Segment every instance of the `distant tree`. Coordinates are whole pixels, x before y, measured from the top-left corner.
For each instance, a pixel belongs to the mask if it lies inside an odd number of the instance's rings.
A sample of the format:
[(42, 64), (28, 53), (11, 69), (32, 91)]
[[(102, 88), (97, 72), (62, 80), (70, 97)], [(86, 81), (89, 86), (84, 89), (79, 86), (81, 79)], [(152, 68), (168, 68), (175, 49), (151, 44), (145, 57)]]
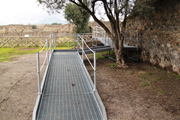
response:
[[(160, 0), (38, 0), (39, 3), (42, 4), (50, 10), (50, 11), (54, 12), (58, 12), (69, 4), (69, 3), (73, 3), (73, 4), (82, 8), (88, 12), (93, 18), (106, 32), (109, 35), (113, 42), (116, 58), (116, 62), (118, 65), (118, 67), (126, 67), (126, 65), (123, 56), (123, 44), (126, 27), (127, 20), (139, 15), (142, 16), (146, 17), (147, 13), (148, 15), (153, 13), (154, 7), (150, 6), (155, 2)], [(108, 27), (101, 21), (104, 17), (108, 18), (111, 26), (110, 28)]]
[(75, 32), (80, 33), (85, 33), (89, 32), (89, 29), (88, 24), (90, 15), (89, 14), (86, 10), (74, 4), (69, 3), (65, 8), (65, 12), (64, 10), (66, 20), (70, 22), (71, 23), (75, 24), (74, 29)]
[(37, 29), (37, 26), (36, 25), (32, 25), (32, 29)]
[(61, 25), (61, 23), (53, 23), (50, 25)]

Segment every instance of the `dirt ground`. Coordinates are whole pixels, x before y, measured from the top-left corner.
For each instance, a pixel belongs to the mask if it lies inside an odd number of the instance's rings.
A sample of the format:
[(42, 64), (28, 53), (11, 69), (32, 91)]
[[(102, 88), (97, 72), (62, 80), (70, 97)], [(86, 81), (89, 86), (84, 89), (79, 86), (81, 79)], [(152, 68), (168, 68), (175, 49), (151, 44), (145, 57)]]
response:
[[(12, 61), (0, 63), (0, 120), (31, 120), (32, 118), (32, 114), (36, 99), (37, 95), (37, 79), (36, 54), (31, 54), (29, 55), (24, 55), (14, 59)], [(45, 54), (43, 53), (40, 55), (41, 61), (40, 60), (41, 64)]]
[[(177, 74), (170, 73), (147, 63), (143, 62), (139, 63), (133, 62), (127, 62), (128, 68), (122, 69), (124, 68), (118, 68), (114, 66), (114, 61), (107, 58), (97, 60), (97, 88), (103, 102), (104, 103), (109, 120), (180, 120), (180, 76), (176, 75)], [(93, 77), (93, 71), (91, 67), (86, 60), (86, 65), (90, 73), (91, 77)]]
[[(114, 63), (115, 62), (107, 58), (102, 59), (97, 59), (97, 88), (104, 104), (105, 105), (108, 117), (109, 120), (180, 120), (180, 79), (178, 75), (172, 74), (155, 67), (147, 63), (126, 62), (129, 67), (124, 69), (115, 67)], [(24, 55), (14, 59), (14, 60), (8, 62), (4, 62), (0, 63), (0, 120), (31, 120), (32, 114), (36, 99), (37, 95), (37, 87), (36, 58), (36, 54), (32, 54), (30, 55)], [(86, 64), (91, 76), (93, 77), (93, 71), (86, 60)], [(44, 57), (44, 53), (41, 58), (41, 64)]]

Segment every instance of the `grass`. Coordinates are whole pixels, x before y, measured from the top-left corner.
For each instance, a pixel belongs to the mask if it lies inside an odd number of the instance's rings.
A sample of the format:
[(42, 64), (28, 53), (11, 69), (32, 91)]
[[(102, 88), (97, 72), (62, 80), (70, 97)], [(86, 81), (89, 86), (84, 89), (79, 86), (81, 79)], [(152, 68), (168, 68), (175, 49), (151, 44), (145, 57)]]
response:
[(112, 67), (117, 67), (117, 64), (115, 63), (110, 63), (109, 65)]
[(41, 48), (33, 47), (35, 48), (27, 48), (20, 47), (16, 48), (0, 48), (0, 62), (7, 61), (8, 61), (14, 58), (18, 55), (32, 54), (37, 52), (41, 50)]
[(144, 87), (149, 86), (149, 83), (147, 82), (143, 82), (145, 83), (142, 83), (143, 88)]
[(74, 47), (70, 47), (65, 46), (61, 47), (56, 47), (56, 49), (72, 49)]
[(140, 78), (145, 79), (149, 80), (150, 79), (146, 76), (141, 74), (137, 76)]
[(163, 95), (165, 95), (165, 92), (161, 90), (157, 89), (156, 91), (162, 94)]
[[(7, 61), (9, 61), (16, 57), (20, 55), (31, 54), (35, 53), (41, 50), (43, 48), (37, 47), (31, 47), (27, 48), (23, 47), (10, 48), (2, 47), (4, 48), (0, 48), (0, 62)], [(71, 49), (74, 47), (57, 47), (57, 49)], [(46, 51), (46, 48), (45, 49)]]
[[(107, 55), (104, 55), (109, 53), (106, 51), (104, 52), (96, 53), (96, 59), (103, 59), (107, 57)], [(92, 57), (94, 57), (94, 54), (92, 54)]]
[(151, 72), (149, 72), (148, 75), (153, 75), (153, 73)]
[(97, 59), (101, 59), (106, 58), (104, 56), (99, 53), (96, 53), (96, 57)]
[(136, 73), (132, 71), (131, 70), (130, 74), (133, 75)]

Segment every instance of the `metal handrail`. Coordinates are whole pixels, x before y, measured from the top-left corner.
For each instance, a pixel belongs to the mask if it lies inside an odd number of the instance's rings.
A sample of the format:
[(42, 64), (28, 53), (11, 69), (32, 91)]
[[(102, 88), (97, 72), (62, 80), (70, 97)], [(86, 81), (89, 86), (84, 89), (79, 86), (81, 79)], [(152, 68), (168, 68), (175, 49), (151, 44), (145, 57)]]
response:
[[(85, 56), (91, 66), (94, 71), (94, 90), (93, 90), (95, 93), (96, 89), (96, 51), (93, 51), (87, 44), (84, 39), (85, 38), (82, 38), (78, 33), (78, 53), (79, 51), (79, 46), (82, 50), (82, 62), (84, 65), (84, 56)], [(84, 43), (88, 49), (94, 54), (94, 67), (91, 61), (89, 59), (84, 50)], [(81, 38), (82, 42), (82, 46), (80, 45), (79, 38)]]
[(43, 47), (39, 52), (40, 53), (43, 51), (47, 43), (47, 40)]
[[(51, 53), (49, 58), (49, 50), (52, 46), (53, 45), (49, 46), (49, 39), (51, 43), (52, 39), (51, 38), (52, 34), (46, 39), (47, 51), (42, 67), (41, 65), (41, 70), (40, 67), (39, 56), (39, 52), (37, 52), (37, 72), (38, 78), (37, 76), (38, 80), (38, 95), (37, 99), (33, 112), (32, 120), (36, 120), (36, 113), (38, 109), (38, 105), (40, 101), (41, 97), (44, 84), (44, 80), (45, 82), (47, 72), (49, 65), (50, 60), (52, 56), (52, 53)], [(40, 83), (40, 71), (41, 71), (43, 66), (44, 66), (46, 60), (47, 58), (47, 65), (43, 78), (42, 82)], [(42, 83), (42, 86), (41, 84)]]
[[(54, 43), (54, 39), (52, 39), (52, 34), (46, 39), (46, 43), (45, 43), (43, 48), (38, 52), (37, 53), (37, 74), (38, 78), (37, 76), (38, 80), (38, 95), (41, 95), (42, 93), (40, 79), (40, 73), (44, 66), (47, 61), (47, 68), (49, 64), (49, 58), (50, 60), (49, 55), (49, 49), (53, 50), (52, 49), (52, 45), (53, 47), (55, 46), (53, 45), (52, 44), (52, 40)], [(40, 66), (39, 54), (45, 49), (46, 46), (47, 50), (42, 66)], [(49, 47), (49, 39), (51, 44)], [(52, 54), (52, 50), (51, 52), (50, 56)]]

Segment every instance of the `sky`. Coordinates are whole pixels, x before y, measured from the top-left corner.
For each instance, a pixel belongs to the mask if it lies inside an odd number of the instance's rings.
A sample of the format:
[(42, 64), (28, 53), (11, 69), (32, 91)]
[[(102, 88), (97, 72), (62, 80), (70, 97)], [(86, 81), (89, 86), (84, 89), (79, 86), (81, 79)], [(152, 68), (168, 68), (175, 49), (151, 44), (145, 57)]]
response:
[(17, 24), (35, 24), (44, 19), (49, 18), (56, 18), (60, 19), (60, 21), (65, 23), (66, 21), (63, 15), (63, 11), (61, 14), (53, 14), (49, 15), (45, 9), (43, 9), (43, 6), (38, 4), (37, 0), (2, 0), (0, 4), (0, 25)]

